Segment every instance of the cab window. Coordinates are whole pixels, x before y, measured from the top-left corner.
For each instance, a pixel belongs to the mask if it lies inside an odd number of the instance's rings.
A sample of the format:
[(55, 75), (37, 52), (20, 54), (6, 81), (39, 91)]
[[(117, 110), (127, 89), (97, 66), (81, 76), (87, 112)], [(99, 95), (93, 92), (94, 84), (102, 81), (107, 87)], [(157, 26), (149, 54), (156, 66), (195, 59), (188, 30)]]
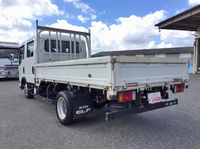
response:
[(25, 50), (24, 46), (25, 47), (24, 45), (20, 47), (19, 52), (19, 64), (21, 64), (21, 63), (24, 58), (24, 48)]
[[(70, 53), (70, 45), (69, 41), (62, 41), (62, 53)], [(57, 51), (56, 46), (56, 40), (51, 40), (51, 52), (55, 52)], [(44, 47), (46, 52), (49, 52), (49, 40), (45, 40), (45, 44)], [(79, 53), (79, 42), (76, 42), (76, 53)], [(58, 39), (58, 52), (60, 52), (60, 42)], [(72, 45), (72, 53), (74, 53), (74, 43), (73, 41), (71, 47)]]
[[(76, 42), (76, 53), (79, 53), (79, 44), (80, 43)], [(72, 42), (72, 53), (74, 53), (74, 42)]]
[(34, 42), (33, 41), (27, 44), (27, 57), (32, 57), (33, 56), (34, 46)]

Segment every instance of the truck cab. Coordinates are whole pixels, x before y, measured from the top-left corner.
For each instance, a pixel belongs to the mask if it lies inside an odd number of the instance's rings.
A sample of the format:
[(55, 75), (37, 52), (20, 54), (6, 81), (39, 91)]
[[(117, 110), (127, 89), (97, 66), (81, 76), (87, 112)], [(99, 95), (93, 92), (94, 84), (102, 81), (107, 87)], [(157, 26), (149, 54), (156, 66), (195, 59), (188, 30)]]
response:
[(19, 61), (18, 59), (19, 47), (18, 43), (6, 42), (0, 42), (0, 78), (18, 78), (19, 74), (18, 69), (18, 61)]

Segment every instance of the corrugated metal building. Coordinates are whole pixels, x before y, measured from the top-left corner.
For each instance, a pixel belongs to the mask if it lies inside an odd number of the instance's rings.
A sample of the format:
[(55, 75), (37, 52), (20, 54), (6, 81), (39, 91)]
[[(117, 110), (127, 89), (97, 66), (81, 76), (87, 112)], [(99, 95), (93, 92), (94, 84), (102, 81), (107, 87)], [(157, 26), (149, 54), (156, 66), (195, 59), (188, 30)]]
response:
[(193, 73), (193, 57), (194, 47), (177, 47), (175, 48), (167, 48), (153, 49), (149, 49), (131, 50), (114, 51), (110, 51), (100, 52), (96, 54), (92, 55), (92, 57), (110, 56), (128, 56), (145, 57), (158, 57), (175, 58), (187, 58), (190, 62), (189, 72), (192, 73)]

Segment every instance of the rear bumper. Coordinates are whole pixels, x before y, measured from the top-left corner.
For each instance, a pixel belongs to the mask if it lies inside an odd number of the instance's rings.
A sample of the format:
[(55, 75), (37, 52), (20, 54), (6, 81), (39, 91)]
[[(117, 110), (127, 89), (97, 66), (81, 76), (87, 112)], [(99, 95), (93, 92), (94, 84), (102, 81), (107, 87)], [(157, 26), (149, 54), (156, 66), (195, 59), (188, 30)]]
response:
[(126, 116), (132, 114), (136, 114), (144, 112), (153, 110), (167, 107), (175, 105), (179, 104), (178, 103), (178, 99), (169, 99), (167, 100), (162, 100), (161, 102), (157, 103), (144, 106), (144, 108), (140, 108), (136, 106), (122, 110), (114, 111), (110, 112), (106, 112), (105, 115), (105, 120), (108, 121), (112, 120), (113, 119)]
[(0, 71), (0, 78), (18, 78), (19, 77), (18, 72), (14, 72), (4, 71)]

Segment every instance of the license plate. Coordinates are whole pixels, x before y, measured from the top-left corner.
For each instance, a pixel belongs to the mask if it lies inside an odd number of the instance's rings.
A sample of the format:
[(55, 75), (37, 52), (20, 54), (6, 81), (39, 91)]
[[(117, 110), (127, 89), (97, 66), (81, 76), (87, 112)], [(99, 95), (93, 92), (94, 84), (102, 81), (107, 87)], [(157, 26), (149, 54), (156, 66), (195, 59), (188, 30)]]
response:
[(155, 92), (153, 93), (149, 93), (147, 94), (148, 98), (149, 104), (153, 104), (161, 101), (161, 96), (160, 92)]

